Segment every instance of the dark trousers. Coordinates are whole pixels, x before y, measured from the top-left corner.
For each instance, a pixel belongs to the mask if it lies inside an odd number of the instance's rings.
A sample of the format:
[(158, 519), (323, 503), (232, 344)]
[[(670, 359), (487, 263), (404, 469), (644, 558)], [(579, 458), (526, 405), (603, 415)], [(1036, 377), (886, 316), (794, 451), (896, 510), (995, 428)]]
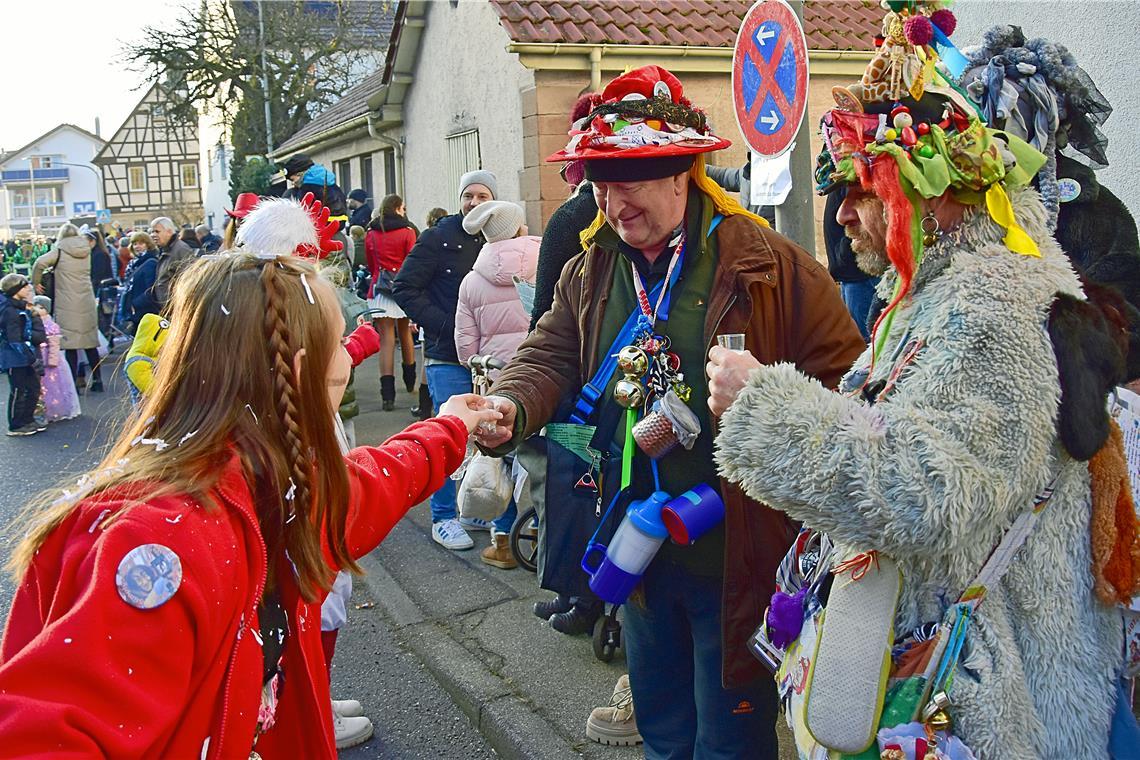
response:
[[(88, 367), (91, 371), (93, 381), (101, 381), (100, 363), (100, 359), (97, 348), (83, 349), (85, 353), (86, 361)], [(79, 349), (66, 349), (65, 354), (66, 360), (77, 383), (80, 377), (79, 368)]]
[(10, 431), (33, 423), (35, 410), (40, 394), (40, 379), (34, 367), (16, 367), (8, 371), (10, 391), (8, 402), (8, 426)]
[[(644, 739), (646, 760), (726, 760), (730, 759), (777, 760), (778, 744), (775, 728), (777, 709), (775, 687), (772, 678), (762, 678), (744, 689), (722, 688), (721, 577), (697, 577), (680, 566), (660, 559), (652, 563), (643, 579), (644, 605), (633, 601), (625, 605), (623, 630), (638, 728)], [(742, 649), (739, 656), (752, 656)]]

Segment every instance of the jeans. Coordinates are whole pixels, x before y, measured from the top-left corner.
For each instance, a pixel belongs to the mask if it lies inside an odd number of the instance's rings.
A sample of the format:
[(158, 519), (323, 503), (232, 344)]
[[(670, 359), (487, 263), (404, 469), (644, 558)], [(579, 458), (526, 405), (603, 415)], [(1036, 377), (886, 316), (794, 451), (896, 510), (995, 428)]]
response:
[(39, 376), (34, 368), (30, 367), (14, 367), (8, 370), (10, 391), (8, 403), (8, 430), (14, 430), (32, 423), (41, 388)]
[(876, 277), (857, 282), (841, 282), (840, 286), (842, 298), (857, 326), (864, 340), (868, 341), (871, 326), (867, 324), (871, 305), (873, 301), (875, 288), (880, 280)]
[[(651, 564), (643, 579), (644, 603), (631, 601), (624, 606), (624, 636), (638, 727), (644, 739), (645, 757), (649, 760), (727, 760), (731, 758), (774, 760), (778, 757), (778, 742), (775, 730), (777, 702), (773, 679), (763, 677), (747, 687), (729, 690), (722, 687), (721, 577), (698, 577), (677, 564), (659, 559)], [(743, 648), (738, 656), (751, 656)]]
[[(473, 389), (470, 371), (461, 365), (441, 364), (431, 364), (426, 367), (426, 376), (429, 390), (433, 400), (435, 413), (439, 414), (439, 406), (453, 395), (471, 393)], [(430, 503), (431, 514), (433, 523), (456, 518), (456, 482), (449, 477), (440, 488), (431, 496)]]

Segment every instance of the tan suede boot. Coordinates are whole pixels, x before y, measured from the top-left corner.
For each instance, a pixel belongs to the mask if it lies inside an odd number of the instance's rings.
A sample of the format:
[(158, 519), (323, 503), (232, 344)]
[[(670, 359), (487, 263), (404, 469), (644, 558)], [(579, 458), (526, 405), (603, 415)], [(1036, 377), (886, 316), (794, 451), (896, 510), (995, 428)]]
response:
[(517, 567), (517, 563), (512, 554), (509, 547), (509, 535), (492, 530), (492, 544), (481, 552), (481, 560), (485, 563), (501, 569), (512, 569)]
[(637, 727), (631, 690), (628, 675), (623, 675), (615, 687), (609, 706), (594, 708), (586, 723), (586, 735), (590, 740), (608, 745), (627, 746), (639, 744), (643, 741)]

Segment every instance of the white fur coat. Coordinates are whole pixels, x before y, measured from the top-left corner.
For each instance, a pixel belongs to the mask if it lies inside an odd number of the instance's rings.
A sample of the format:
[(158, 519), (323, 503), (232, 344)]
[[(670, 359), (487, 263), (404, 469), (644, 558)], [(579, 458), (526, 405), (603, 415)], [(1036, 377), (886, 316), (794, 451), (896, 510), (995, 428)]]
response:
[[(1007, 528), (1057, 472), (1056, 493), (1000, 585), (990, 593), (974, 618), (950, 693), (957, 732), (981, 760), (1005, 758), (1105, 759), (1116, 675), (1122, 663), (1122, 628), (1119, 614), (1094, 599), (1090, 569), (1089, 476), (1085, 464), (1071, 459), (1059, 445), (1054, 427), (1060, 395), (1057, 365), (1045, 323), (1054, 292), (1080, 294), (1079, 281), (1045, 227), (1045, 214), (1037, 194), (1025, 191), (1011, 195), (1021, 225), (1040, 245), (1041, 259), (1013, 254), (1002, 243), (1002, 230), (983, 214), (975, 215), (928, 249), (910, 296), (899, 307), (870, 381), (885, 379), (893, 367), (892, 353), (905, 335), (924, 344), (893, 390), (873, 406), (829, 390), (785, 364), (759, 368), (722, 420), (716, 457), (724, 477), (741, 484), (746, 493), (858, 550), (878, 549), (897, 561), (904, 578), (895, 632), (938, 620), (972, 579)], [(882, 296), (893, 286), (893, 270), (880, 285)], [(869, 349), (854, 365), (864, 371), (870, 363)]]

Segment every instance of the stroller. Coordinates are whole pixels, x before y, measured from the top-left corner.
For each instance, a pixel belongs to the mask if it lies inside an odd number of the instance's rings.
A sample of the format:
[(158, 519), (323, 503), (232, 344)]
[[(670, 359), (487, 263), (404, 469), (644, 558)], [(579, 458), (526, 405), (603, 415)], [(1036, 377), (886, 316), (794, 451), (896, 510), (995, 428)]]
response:
[(96, 295), (98, 303), (98, 330), (107, 338), (108, 350), (113, 350), (116, 333), (130, 341), (132, 337), (118, 327), (115, 317), (120, 303), (122, 287), (116, 278), (106, 278), (99, 283), (96, 289)]

